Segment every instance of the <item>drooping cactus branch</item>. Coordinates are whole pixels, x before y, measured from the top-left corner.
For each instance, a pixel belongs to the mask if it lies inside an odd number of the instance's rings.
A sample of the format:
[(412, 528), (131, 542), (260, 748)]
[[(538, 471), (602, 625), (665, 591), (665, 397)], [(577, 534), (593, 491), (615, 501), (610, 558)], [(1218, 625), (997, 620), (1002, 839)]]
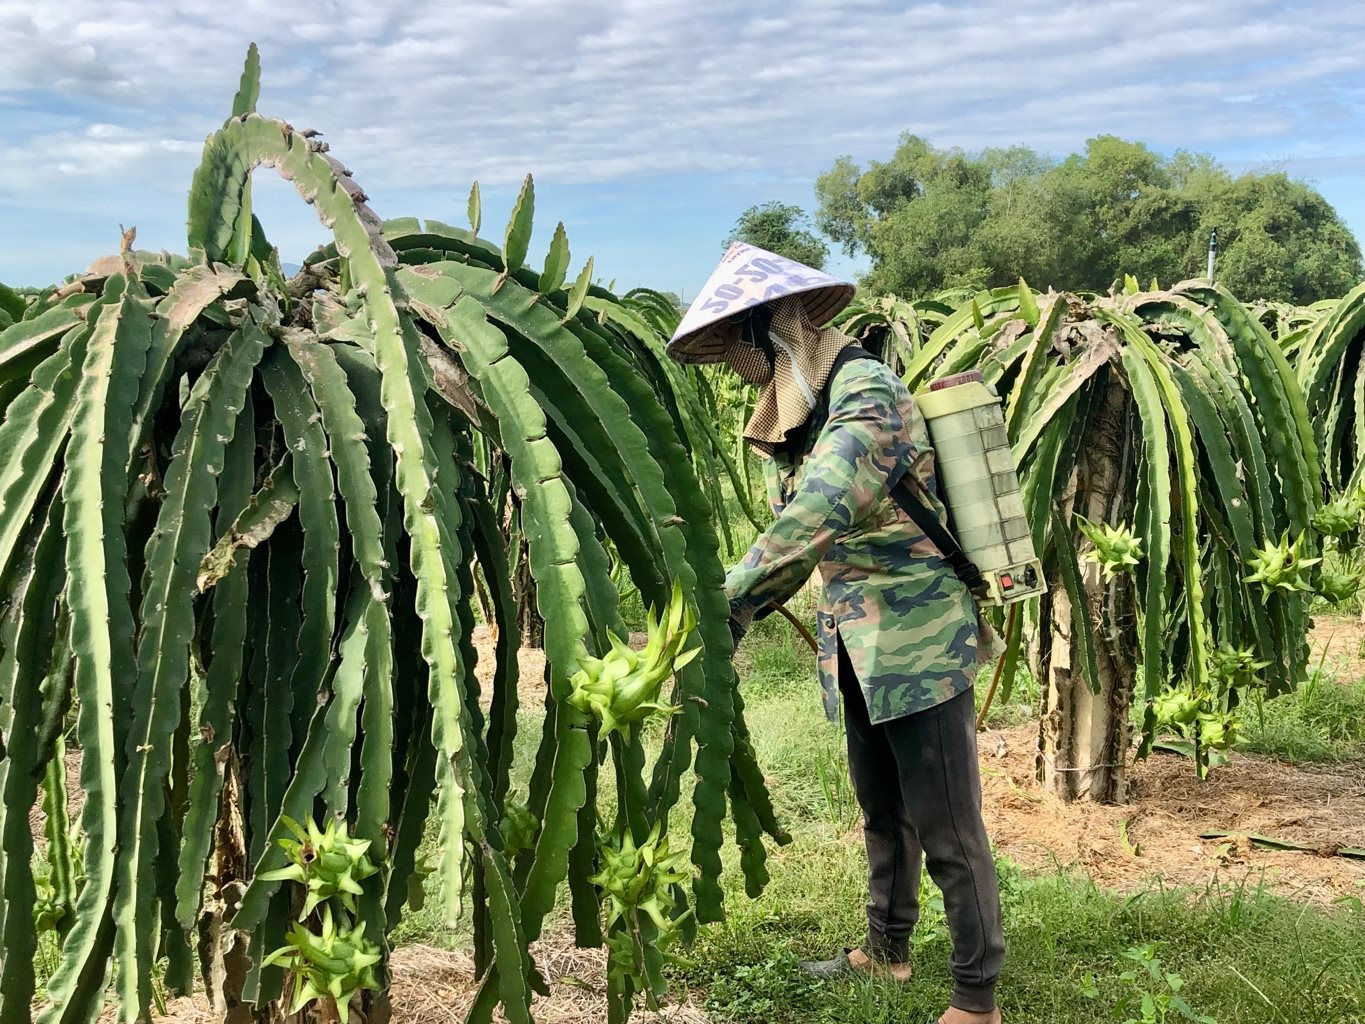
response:
[[(382, 999), (387, 942), (415, 874), (436, 871), (446, 919), (472, 914), (482, 990), (469, 1019), (527, 1021), (538, 976), (527, 952), (568, 880), (580, 941), (600, 943), (620, 927), (599, 909), (598, 755), (609, 751), (623, 792), (602, 833), (666, 833), (685, 773), (696, 771), (690, 831), (669, 840), (690, 867), (677, 870), (667, 906), (683, 931), (722, 915), (720, 848), (727, 814), (737, 822), (752, 890), (762, 886), (763, 831), (781, 841), (736, 694), (715, 518), (722, 492), (700, 411), (648, 322), (592, 282), (591, 261), (570, 282), (568, 233), (558, 226), (542, 272), (527, 268), (535, 195), (528, 176), (499, 248), (478, 236), (478, 187), (471, 195), (471, 231), (409, 220), (381, 223), (349, 171), (310, 133), (255, 113), (259, 68), (252, 48), (230, 119), (209, 138), (190, 191), (187, 258), (125, 249), (63, 285), (6, 305), (0, 345), (0, 710), (2, 1019), (26, 1019), (35, 987), (30, 809), (52, 782), (62, 718), (73, 703), (85, 796), (77, 842), (54, 844), (68, 879), (41, 918), (58, 931), (61, 954), (41, 1016), (46, 1022), (94, 1020), (109, 988), (121, 1022), (147, 1018), (157, 962), (172, 993), (190, 986), (196, 949), (218, 1009), (331, 1000), (335, 1014)], [(664, 699), (677, 707), (652, 758), (636, 719), (611, 734), (571, 699), (571, 677), (624, 633), (615, 577), (624, 573), (645, 599), (698, 623), (689, 656), (654, 666)], [(260, 167), (276, 170), (313, 206), (332, 238), (288, 281), (251, 205), (251, 174)], [(532, 764), (516, 760), (518, 597), (536, 602), (547, 660), (544, 727)], [(491, 695), (479, 693), (475, 575), (482, 576), (496, 640)], [(307, 860), (355, 848), (372, 864), (315, 891)], [(658, 995), (658, 963), (615, 977), (616, 1015), (624, 1020), (639, 982)], [(417, 849), (434, 814), (438, 863), (419, 865)], [(519, 596), (509, 584), (519, 572), (535, 585)]]

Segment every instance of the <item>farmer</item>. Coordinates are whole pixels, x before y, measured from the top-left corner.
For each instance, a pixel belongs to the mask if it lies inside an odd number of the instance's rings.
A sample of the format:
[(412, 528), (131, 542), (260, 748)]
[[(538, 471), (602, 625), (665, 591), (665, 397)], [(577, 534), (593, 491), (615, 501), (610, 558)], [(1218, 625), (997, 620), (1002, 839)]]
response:
[(845, 357), (831, 381), (836, 359), (854, 340), (832, 328), (819, 329), (852, 299), (853, 286), (750, 245), (733, 244), (687, 312), (667, 351), (681, 363), (724, 363), (761, 391), (743, 436), (763, 455), (774, 521), (726, 577), (736, 642), (753, 622), (794, 596), (818, 566), (825, 584), (818, 616), (820, 678), (826, 715), (836, 721), (842, 695), (851, 779), (863, 813), (869, 872), (868, 933), (862, 946), (802, 968), (819, 979), (855, 973), (905, 981), (910, 977), (909, 940), (919, 915), (921, 862), (941, 889), (952, 942), (953, 996), (940, 1024), (992, 1024), (1001, 1020), (993, 994), (1003, 955), (998, 883), (983, 819), (975, 737), (973, 681), (980, 664), (998, 653), (998, 640), (980, 618), (972, 594), (892, 492), (907, 487), (943, 522), (947, 519), (936, 495), (934, 456), (924, 420), (903, 383), (878, 359)]

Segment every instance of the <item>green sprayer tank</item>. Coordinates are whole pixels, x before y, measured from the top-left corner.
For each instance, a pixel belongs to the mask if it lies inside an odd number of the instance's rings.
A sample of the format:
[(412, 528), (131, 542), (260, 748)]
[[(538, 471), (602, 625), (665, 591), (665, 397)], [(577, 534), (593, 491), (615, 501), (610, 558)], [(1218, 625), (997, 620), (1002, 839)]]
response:
[(988, 583), (992, 604), (1009, 604), (1035, 596), (1045, 589), (1041, 566), (1035, 554), (999, 398), (977, 370), (943, 378), (915, 396), (925, 418), (936, 453), (939, 480), (955, 536)]

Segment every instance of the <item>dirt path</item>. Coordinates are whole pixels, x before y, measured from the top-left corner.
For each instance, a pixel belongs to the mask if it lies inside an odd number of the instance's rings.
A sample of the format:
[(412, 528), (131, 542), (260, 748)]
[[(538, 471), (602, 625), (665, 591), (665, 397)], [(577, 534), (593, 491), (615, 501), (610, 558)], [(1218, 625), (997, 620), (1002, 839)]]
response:
[(1036, 726), (1027, 725), (1008, 730), (991, 730), (981, 735), (984, 810), (992, 839), (1010, 857), (1029, 869), (1048, 870), (1058, 865), (1082, 868), (1101, 884), (1127, 890), (1159, 876), (1166, 884), (1202, 887), (1216, 877), (1237, 880), (1264, 869), (1266, 883), (1281, 893), (1323, 904), (1349, 894), (1365, 898), (1365, 863), (1336, 856), (1254, 850), (1248, 843), (1199, 839), (1204, 832), (1255, 833), (1313, 846), (1327, 854), (1339, 847), (1365, 847), (1365, 762), (1308, 768), (1233, 753), (1230, 764), (1214, 771), (1206, 782), (1198, 782), (1187, 759), (1159, 754), (1132, 767), (1131, 801), (1121, 806), (1065, 804), (1040, 790), (1033, 781)]

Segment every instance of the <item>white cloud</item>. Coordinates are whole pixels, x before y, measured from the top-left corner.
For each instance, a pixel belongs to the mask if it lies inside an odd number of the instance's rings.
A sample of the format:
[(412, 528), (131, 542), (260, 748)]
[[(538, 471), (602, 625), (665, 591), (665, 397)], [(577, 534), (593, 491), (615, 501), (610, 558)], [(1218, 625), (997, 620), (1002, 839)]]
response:
[(962, 148), (1023, 143), (1051, 152), (1066, 152), (1100, 131), (1140, 138), (1162, 148), (1208, 149), (1229, 159), (1332, 158), (1365, 128), (1365, 5), (1261, 0), (1100, 0), (1062, 4), (1034, 0), (937, 3), (807, 0), (745, 6), (714, 0), (555, 0), (367, 2), (77, 0), (0, 0), (0, 205), (54, 207), (103, 183), (116, 190), (131, 179), (158, 192), (183, 192), (205, 135), (225, 116), (249, 39), (262, 46), (262, 111), (320, 130), (373, 196), (437, 189), (452, 195), (476, 177), (497, 189), (533, 170), (541, 183), (615, 182), (662, 174), (810, 179), (843, 151), (863, 159), (886, 156), (904, 129)]
[(157, 177), (166, 163), (192, 168), (202, 148), (202, 143), (163, 137), (156, 129), (138, 129), (106, 123), (93, 123), (80, 128), (69, 128), (29, 135), (24, 139), (0, 142), (0, 192), (8, 192), (25, 199), (38, 198), (67, 187), (83, 188), (93, 183), (144, 176)]
[[(621, 1), (585, 4), (526, 0), (494, 4), (423, 2), (389, 6), (339, 0), (327, 3), (165, 4), (73, 0), (59, 5), (0, 3), (0, 96), (92, 108), (91, 118), (119, 121), (133, 135), (191, 141), (186, 113), (197, 115), (202, 133), (228, 102), (248, 35), (261, 41), (265, 66), (264, 110), (331, 131), (351, 164), (377, 184), (428, 185), (476, 176), (508, 182), (530, 168), (559, 181), (599, 180), (658, 170), (688, 171), (796, 162), (814, 168), (829, 160), (828, 138), (889, 141), (905, 127), (934, 132), (936, 141), (970, 146), (1010, 140), (1065, 147), (1100, 129), (1199, 146), (1288, 135), (1298, 125), (1299, 106), (1286, 91), (1356, 100), (1365, 53), (1343, 44), (1365, 26), (1353, 8), (1327, 4), (1102, 2), (1067, 5), (987, 1), (958, 5), (840, 4), (801, 0), (745, 20), (734, 4)], [(28, 155), (33, 140), (7, 134), (8, 157)]]

